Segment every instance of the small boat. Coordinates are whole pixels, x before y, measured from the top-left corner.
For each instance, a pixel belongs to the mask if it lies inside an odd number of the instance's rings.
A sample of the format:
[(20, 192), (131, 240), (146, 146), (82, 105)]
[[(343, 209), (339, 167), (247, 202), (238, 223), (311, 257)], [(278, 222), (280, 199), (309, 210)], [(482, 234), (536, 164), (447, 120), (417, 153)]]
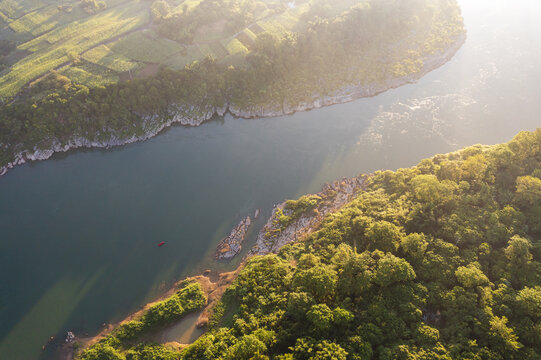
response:
[(159, 243), (158, 246), (159, 247), (163, 246), (165, 243), (165, 241), (163, 241)]

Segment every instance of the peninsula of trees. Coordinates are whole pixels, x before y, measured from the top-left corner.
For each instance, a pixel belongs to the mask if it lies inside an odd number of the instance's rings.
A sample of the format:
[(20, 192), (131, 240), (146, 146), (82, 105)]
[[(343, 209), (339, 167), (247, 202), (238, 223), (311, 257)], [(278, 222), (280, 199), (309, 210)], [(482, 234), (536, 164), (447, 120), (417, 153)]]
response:
[(445, 63), (461, 46), (465, 33), (460, 10), (455, 0), (264, 0), (189, 0), (129, 0), (80, 1), (76, 0), (7, 0), (0, 3), (0, 101), (0, 175), (8, 168), (25, 161), (48, 158), (54, 152), (81, 146), (111, 146), (149, 138), (173, 122), (194, 125), (227, 111), (242, 117), (273, 116), (368, 96), (416, 80), (428, 71)]
[[(424, 160), (414, 167), (395, 171), (379, 171), (364, 179), (363, 189), (342, 207), (326, 215), (321, 223), (295, 242), (293, 238), (275, 254), (250, 257), (214, 308), (206, 333), (192, 344), (182, 349), (148, 342), (148, 333), (183, 317), (185, 310), (203, 306), (205, 299), (196, 283), (186, 285), (169, 299), (155, 305), (139, 318), (123, 324), (102, 340), (79, 354), (81, 360), (113, 359), (118, 360), (168, 359), (197, 360), (236, 360), (263, 359), (298, 360), (438, 359), (488, 360), (539, 359), (541, 355), (541, 161), (541, 128), (533, 132), (521, 132), (509, 143), (492, 146), (476, 146)], [(298, 217), (319, 211), (333, 196), (333, 190), (284, 203), (283, 211), (275, 211), (271, 222), (284, 231)]]

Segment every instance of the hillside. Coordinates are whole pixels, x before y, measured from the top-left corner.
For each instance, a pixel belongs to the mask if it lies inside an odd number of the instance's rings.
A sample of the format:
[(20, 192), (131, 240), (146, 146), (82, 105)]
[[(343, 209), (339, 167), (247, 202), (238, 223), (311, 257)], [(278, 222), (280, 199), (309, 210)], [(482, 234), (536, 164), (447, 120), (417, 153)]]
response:
[[(533, 132), (521, 132), (509, 143), (492, 146), (477, 145), (455, 152), (426, 159), (414, 167), (393, 172), (382, 171), (350, 181), (339, 181), (321, 193), (286, 202), (275, 209), (261, 235), (269, 243), (294, 229), (281, 245), (258, 253), (273, 251), (277, 254), (250, 257), (214, 308), (205, 334), (193, 344), (182, 349), (175, 343), (164, 345), (148, 343), (148, 332), (183, 317), (174, 297), (161, 304), (163, 323), (146, 324), (152, 316), (144, 315), (121, 326), (78, 356), (85, 360), (110, 359), (477, 359), (539, 359), (541, 355), (541, 286), (541, 128)], [(200, 307), (202, 297), (191, 284)], [(347, 199), (343, 206), (333, 208), (341, 199)], [(352, 187), (359, 190), (349, 199)]]
[(391, 88), (415, 81), (427, 72), (445, 63), (462, 45), (465, 35), (460, 9), (454, 0), (377, 0), (313, 0), (295, 1), (213, 0), (99, 1), (7, 0), (0, 3), (0, 95), (3, 105), (0, 111), (0, 175), (15, 165), (31, 160), (46, 159), (56, 152), (78, 147), (109, 147), (149, 138), (174, 122), (196, 126), (216, 114), (223, 115), (227, 110), (239, 117), (276, 116), (374, 95)]
[[(336, 2), (318, 1), (292, 1), (268, 0), (264, 1), (232, 0), (221, 2), (209, 0), (169, 0), (143, 1), (107, 0), (98, 2), (94, 0), (26, 0), (20, 1), (6, 0), (0, 6), (2, 53), (0, 59), (3, 69), (0, 78), (0, 98), (7, 99), (19, 93), (31, 82), (35, 82), (52, 70), (56, 70), (75, 83), (91, 87), (102, 86), (125, 79), (149, 76), (157, 70), (156, 63), (181, 71), (185, 66), (210, 56), (227, 65), (247, 66), (246, 55), (255, 47), (259, 34), (268, 33), (278, 38), (313, 31), (314, 22), (329, 22), (352, 9), (369, 12), (371, 7), (387, 8), (392, 2), (382, 5), (367, 1), (341, 0)], [(407, 5), (409, 10), (396, 19), (396, 23), (388, 24), (394, 30), (413, 30), (419, 24), (412, 23), (413, 15), (421, 19), (432, 21), (430, 12), (448, 10), (437, 6), (429, 6), (420, 0)], [(432, 33), (430, 38), (425, 34), (415, 35), (434, 51), (444, 46), (446, 41), (445, 34)], [(396, 34), (387, 31), (369, 34), (374, 42), (383, 36), (399, 38)], [(340, 41), (353, 41), (365, 36), (353, 33), (342, 35)], [(453, 32), (452, 24), (434, 24)], [(375, 30), (373, 23), (362, 30)]]

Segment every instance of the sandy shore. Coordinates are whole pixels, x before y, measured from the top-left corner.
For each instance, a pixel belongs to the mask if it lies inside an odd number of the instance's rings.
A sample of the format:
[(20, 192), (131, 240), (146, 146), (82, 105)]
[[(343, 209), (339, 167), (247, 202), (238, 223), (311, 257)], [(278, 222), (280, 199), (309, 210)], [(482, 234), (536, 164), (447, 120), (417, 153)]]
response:
[[(207, 269), (203, 274), (190, 277), (180, 280), (153, 301), (143, 305), (139, 310), (129, 315), (118, 323), (110, 324), (104, 324), (104, 328), (97, 335), (90, 337), (77, 337), (74, 342), (62, 346), (59, 352), (59, 359), (64, 360), (72, 360), (76, 356), (75, 343), (78, 349), (84, 349), (91, 346), (107, 336), (117, 327), (127, 322), (140, 318), (144, 312), (156, 303), (172, 296), (178, 289), (181, 283), (187, 280), (197, 281), (200, 285), (207, 298), (207, 303), (203, 308), (194, 314), (197, 315), (196, 326), (201, 329), (207, 325), (212, 309), (216, 305), (227, 288), (237, 276), (240, 271), (246, 262), (242, 262), (236, 269), (230, 272), (217, 273)], [(180, 322), (184, 321), (185, 317), (177, 322), (167, 327), (155, 334), (150, 334), (148, 340), (155, 342), (161, 342), (161, 339), (166, 338), (170, 330)], [(176, 342), (168, 342), (167, 344), (177, 348), (181, 348), (187, 345)]]

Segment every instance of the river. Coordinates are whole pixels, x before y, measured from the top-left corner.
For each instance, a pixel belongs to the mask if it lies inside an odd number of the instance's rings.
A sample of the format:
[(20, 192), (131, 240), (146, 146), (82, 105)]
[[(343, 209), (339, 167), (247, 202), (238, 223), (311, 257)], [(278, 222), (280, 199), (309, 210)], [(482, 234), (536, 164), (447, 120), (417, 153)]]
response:
[(325, 182), (379, 169), (393, 169), (414, 165), (421, 159), (476, 143), (493, 144), (510, 140), (519, 130), (532, 130), (541, 125), (541, 0), (463, 0), (462, 4), (468, 35), (465, 45), (449, 63), (425, 76), (417, 83), (386, 92), (376, 97), (278, 118), (244, 120), (226, 116), (194, 128), (175, 126), (150, 140), (109, 150), (74, 151), (56, 155), (50, 160), (19, 166), (0, 179), (0, 359), (17, 360), (54, 359), (52, 346), (42, 351), (50, 336), (63, 337), (69, 329), (82, 336), (98, 332), (103, 323), (117, 321), (155, 297), (179, 278), (209, 267), (225, 269), (236, 264), (214, 263), (212, 256), (216, 245), (238, 221), (260, 207), (263, 214), (252, 231), (250, 241), (275, 203), (320, 189)]

